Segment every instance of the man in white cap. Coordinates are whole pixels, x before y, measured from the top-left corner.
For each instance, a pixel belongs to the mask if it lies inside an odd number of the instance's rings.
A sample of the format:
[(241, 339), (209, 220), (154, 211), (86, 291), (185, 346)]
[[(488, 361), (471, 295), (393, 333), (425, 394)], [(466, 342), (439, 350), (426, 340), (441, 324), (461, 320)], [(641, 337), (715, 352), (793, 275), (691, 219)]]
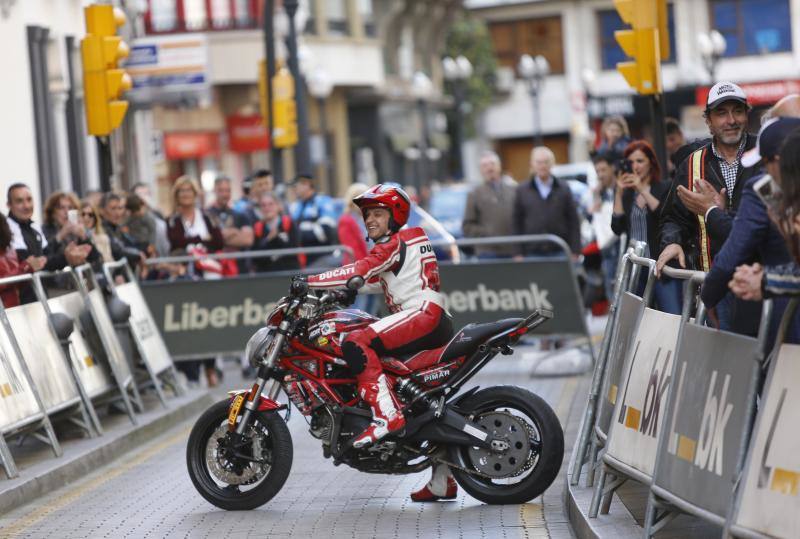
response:
[[(675, 189), (666, 203), (661, 216), (661, 251), (656, 268), (657, 274), (669, 262), (676, 259), (680, 266), (709, 271), (714, 257), (726, 240), (746, 182), (759, 170), (755, 167), (748, 167), (742, 164), (742, 154), (755, 146), (756, 137), (746, 132), (749, 107), (745, 93), (738, 85), (730, 82), (719, 82), (710, 89), (704, 116), (712, 138), (709, 143), (694, 151), (679, 167), (675, 176)], [(718, 311), (720, 323), (729, 330), (727, 305), (720, 304)]]

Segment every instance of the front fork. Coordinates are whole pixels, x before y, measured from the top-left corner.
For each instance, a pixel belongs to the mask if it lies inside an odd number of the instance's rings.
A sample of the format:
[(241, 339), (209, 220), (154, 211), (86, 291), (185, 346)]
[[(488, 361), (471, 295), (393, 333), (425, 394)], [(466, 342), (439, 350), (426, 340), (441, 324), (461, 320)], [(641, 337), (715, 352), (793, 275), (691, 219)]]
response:
[[(243, 435), (249, 423), (253, 413), (257, 410), (264, 387), (270, 374), (276, 363), (286, 341), (286, 333), (289, 327), (288, 322), (284, 320), (280, 325), (276, 337), (272, 343), (267, 358), (258, 371), (258, 377), (253, 387), (246, 397), (244, 404), (244, 410), (241, 421), (236, 426), (235, 432), (240, 435)], [(277, 397), (281, 388), (281, 383), (277, 380), (273, 380), (267, 394), (270, 400), (275, 400)]]

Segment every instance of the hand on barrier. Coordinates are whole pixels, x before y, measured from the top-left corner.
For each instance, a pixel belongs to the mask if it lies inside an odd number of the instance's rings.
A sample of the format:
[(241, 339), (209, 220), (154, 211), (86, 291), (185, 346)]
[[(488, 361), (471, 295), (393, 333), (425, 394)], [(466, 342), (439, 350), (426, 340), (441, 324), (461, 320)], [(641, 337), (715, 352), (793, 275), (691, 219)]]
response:
[(752, 265), (741, 265), (737, 267), (732, 279), (728, 284), (731, 291), (738, 297), (744, 300), (753, 301), (759, 301), (763, 299), (762, 289), (763, 269), (761, 265), (756, 263)]
[(677, 258), (681, 268), (686, 268), (684, 251), (680, 245), (672, 243), (668, 245), (662, 252), (657, 260), (655, 272), (657, 277), (661, 277), (661, 271), (666, 264), (671, 260)]
[(39, 271), (43, 269), (47, 261), (46, 257), (42, 256), (35, 256), (31, 255), (24, 260), (31, 268), (33, 272)]
[(306, 295), (308, 291), (308, 286), (307, 277), (303, 275), (297, 275), (292, 278), (292, 281), (290, 287), (290, 293), (295, 296), (300, 297)]

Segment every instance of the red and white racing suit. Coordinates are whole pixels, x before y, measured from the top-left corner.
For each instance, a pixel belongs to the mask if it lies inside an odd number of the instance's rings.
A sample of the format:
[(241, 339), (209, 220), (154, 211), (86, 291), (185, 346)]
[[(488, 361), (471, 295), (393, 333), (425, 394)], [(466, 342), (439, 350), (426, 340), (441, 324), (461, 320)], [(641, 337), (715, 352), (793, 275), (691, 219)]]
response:
[(416, 227), (402, 230), (378, 240), (367, 256), (351, 264), (309, 277), (308, 283), (311, 288), (338, 288), (346, 286), (350, 279), (359, 275), (366, 282), (361, 292), (374, 293), (383, 290), (387, 305), (393, 314), (347, 336), (342, 346), (344, 358), (361, 382), (362, 376), (373, 381), (382, 372), (378, 355), (405, 355), (440, 346), (448, 342), (452, 333), (451, 320), (444, 308), (444, 297), (439, 291), (439, 273), (437, 260), (429, 239), (422, 228)]

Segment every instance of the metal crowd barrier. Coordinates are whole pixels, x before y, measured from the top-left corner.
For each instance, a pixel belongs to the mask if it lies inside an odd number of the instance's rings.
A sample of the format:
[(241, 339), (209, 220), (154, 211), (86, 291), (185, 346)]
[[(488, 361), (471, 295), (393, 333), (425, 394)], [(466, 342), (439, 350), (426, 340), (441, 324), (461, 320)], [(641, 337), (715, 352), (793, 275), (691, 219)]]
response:
[[(509, 259), (471, 260), (457, 263), (443, 262), (439, 264), (441, 287), (456, 326), (472, 322), (491, 322), (503, 317), (526, 316), (537, 307), (556, 311), (554, 319), (536, 330), (536, 335), (582, 336), (593, 353), (582, 300), (569, 250), (565, 242), (553, 234), (458, 240), (458, 245), (544, 243), (554, 246), (554, 256), (535, 257), (520, 261)], [(174, 360), (190, 360), (240, 352), (255, 328), (261, 325), (277, 299), (285, 295), (288, 289), (289, 277), (298, 271), (287, 271), (209, 280), (144, 281), (140, 283), (145, 300)], [(267, 256), (277, 253), (296, 254), (306, 250), (265, 251)], [(243, 257), (252, 256), (250, 252), (238, 253)], [(310, 271), (323, 271), (322, 267)], [(227, 253), (217, 255), (224, 258)]]
[[(133, 339), (138, 355), (146, 369), (150, 382), (154, 388), (162, 404), (166, 407), (166, 400), (162, 386), (168, 385), (177, 396), (182, 393), (173, 361), (142, 294), (138, 283), (128, 263), (124, 260), (103, 264), (104, 273), (114, 294), (130, 306), (130, 315), (122, 324), (126, 327)], [(114, 278), (116, 269), (122, 269), (126, 279), (126, 283), (118, 284)]]
[[(644, 253), (644, 244), (640, 243), (622, 254), (617, 269), (614, 288), (615, 294), (610, 305), (608, 319), (605, 329), (598, 358), (595, 364), (587, 402), (577, 444), (578, 450), (573, 453), (573, 460), (570, 467), (571, 475), (570, 480), (572, 485), (577, 485), (588, 454), (589, 460), (589, 472), (587, 478), (587, 485), (592, 486), (598, 447), (604, 445), (611, 415), (616, 397), (617, 385), (609, 385), (608, 380), (617, 380), (643, 303), (643, 299), (630, 292), (634, 284), (638, 284), (638, 275), (633, 275), (634, 265), (630, 257)], [(620, 335), (620, 330), (625, 330), (625, 335)], [(650, 290), (644, 295), (649, 298)], [(599, 400), (602, 396), (606, 396), (603, 401)]]
[[(615, 307), (597, 365), (581, 431), (570, 471), (573, 484), (578, 482), (593, 432), (605, 449), (600, 458), (600, 470), (589, 511), (590, 519), (608, 511), (613, 492), (630, 478), (650, 486), (643, 535), (651, 538), (677, 516), (685, 512), (725, 528), (723, 536), (750, 537), (800, 537), (800, 448), (795, 430), (800, 414), (800, 345), (781, 345), (798, 300), (792, 300), (783, 315), (775, 348), (765, 361), (773, 303), (765, 300), (757, 338), (717, 330), (704, 326), (705, 308), (699, 300), (693, 320), (690, 316), (695, 295), (706, 275), (701, 272), (664, 268), (665, 275), (686, 281), (682, 316), (668, 315), (645, 307), (640, 311), (622, 371), (614, 377), (611, 368), (615, 335), (625, 333), (622, 304), (631, 294), (621, 287), (614, 300)], [(625, 255), (616, 282), (638, 283), (634, 267), (649, 267), (645, 299), (652, 288), (655, 261), (636, 256), (631, 249)], [(600, 396), (605, 394), (614, 407), (606, 439), (602, 441), (603, 428), (591, 407), (603, 407)], [(759, 402), (759, 390), (766, 368), (770, 370)]]
[[(30, 434), (51, 446), (55, 455), (60, 457), (62, 450), (52, 425), (55, 419), (63, 418), (81, 427), (89, 437), (104, 433), (94, 407), (99, 404), (115, 404), (121, 401), (132, 423), (137, 424), (134, 407), (143, 412), (143, 406), (129, 363), (117, 339), (107, 305), (91, 268), (86, 265), (58, 272), (40, 272), (0, 279), (0, 285), (30, 285), (36, 297), (36, 302), (8, 308), (0, 304), (0, 460), (9, 478), (16, 477), (19, 473), (6, 438)], [(54, 281), (47, 292), (43, 281)]]

